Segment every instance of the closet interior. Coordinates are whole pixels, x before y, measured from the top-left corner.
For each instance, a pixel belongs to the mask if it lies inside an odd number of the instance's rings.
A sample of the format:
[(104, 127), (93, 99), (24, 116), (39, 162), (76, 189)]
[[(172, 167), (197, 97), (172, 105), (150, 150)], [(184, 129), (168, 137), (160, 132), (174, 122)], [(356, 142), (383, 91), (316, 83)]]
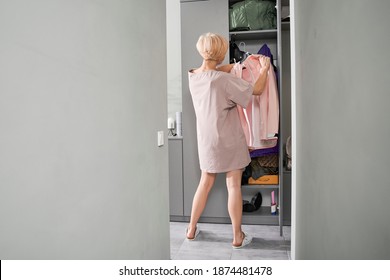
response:
[[(248, 56), (260, 54), (270, 56), (276, 84), (278, 112), (278, 131), (267, 140), (259, 140), (250, 147), (250, 151), (252, 162), (245, 170), (242, 183), (243, 205), (243, 224), (255, 224), (278, 225), (282, 236), (283, 225), (290, 225), (291, 219), (291, 170), (287, 166), (286, 145), (287, 139), (291, 135), (290, 48), (289, 6), (289, 0), (247, 0), (243, 1), (227, 0), (211, 0), (205, 1), (181, 0), (182, 88), (182, 137), (169, 137), (170, 215), (171, 221), (188, 221), (191, 213), (192, 200), (199, 181), (200, 175), (197, 150), (196, 129), (196, 120), (191, 97), (188, 87), (188, 70), (201, 65), (201, 59), (195, 47), (196, 42), (200, 34), (208, 32), (218, 33), (229, 39), (229, 51), (224, 63), (244, 63)], [(230, 223), (227, 208), (227, 194), (225, 180), (225, 174), (219, 174), (212, 190), (205, 210), (199, 222)], [(253, 114), (249, 110), (246, 114)]]

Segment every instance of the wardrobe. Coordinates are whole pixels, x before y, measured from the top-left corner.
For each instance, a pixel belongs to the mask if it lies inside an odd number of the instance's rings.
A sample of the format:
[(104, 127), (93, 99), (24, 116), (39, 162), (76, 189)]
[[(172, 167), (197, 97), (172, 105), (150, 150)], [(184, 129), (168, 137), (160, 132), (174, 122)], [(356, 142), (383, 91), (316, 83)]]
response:
[[(242, 50), (255, 54), (265, 42), (271, 50), (278, 73), (279, 107), (279, 143), (278, 148), (279, 176), (278, 185), (242, 185), (243, 199), (250, 201), (253, 196), (260, 192), (263, 198), (262, 206), (259, 210), (249, 213), (243, 212), (243, 224), (279, 225), (281, 235), (284, 224), (290, 224), (291, 174), (283, 165), (284, 144), (291, 133), (290, 86), (290, 51), (289, 22), (282, 24), (281, 13), (282, 9), (288, 8), (289, 0), (276, 0), (277, 20), (277, 28), (273, 30), (239, 31), (235, 32), (229, 31), (229, 7), (239, 1), (225, 0), (181, 0), (181, 34), (182, 70), (182, 137), (169, 137), (170, 201), (170, 213), (171, 221), (188, 221), (190, 217), (193, 197), (199, 182), (200, 172), (197, 148), (196, 118), (188, 85), (188, 69), (200, 66), (202, 60), (195, 47), (199, 35), (208, 32), (218, 33), (239, 45)], [(230, 223), (227, 207), (227, 192), (225, 180), (225, 174), (218, 174), (215, 184), (209, 195), (208, 203), (199, 222)], [(277, 214), (271, 214), (271, 194), (272, 190), (276, 194), (277, 206)], [(229, 52), (225, 59), (224, 64), (229, 63)]]

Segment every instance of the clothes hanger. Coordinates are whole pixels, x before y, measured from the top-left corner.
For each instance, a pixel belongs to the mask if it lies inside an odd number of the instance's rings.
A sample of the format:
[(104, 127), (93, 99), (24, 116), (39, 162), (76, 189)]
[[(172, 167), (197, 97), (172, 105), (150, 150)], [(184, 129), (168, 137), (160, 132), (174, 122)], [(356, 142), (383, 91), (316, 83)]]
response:
[(243, 49), (242, 54), (242, 56), (240, 60), (240, 63), (244, 62), (247, 57), (251, 55), (252, 54), (246, 51), (246, 43), (244, 42), (240, 42), (239, 44), (239, 48), (240, 50)]

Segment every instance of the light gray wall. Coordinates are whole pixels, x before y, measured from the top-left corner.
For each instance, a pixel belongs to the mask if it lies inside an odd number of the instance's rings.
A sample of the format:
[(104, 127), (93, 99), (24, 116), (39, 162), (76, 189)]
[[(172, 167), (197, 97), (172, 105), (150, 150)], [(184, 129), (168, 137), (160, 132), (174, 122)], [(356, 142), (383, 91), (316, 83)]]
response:
[(294, 180), (296, 195), (296, 214), (295, 255), (296, 259), (390, 259), (390, 178), (389, 174), (390, 160), (389, 141), (390, 137), (389, 112), (390, 96), (389, 92), (390, 46), (389, 28), (390, 24), (390, 2), (386, 0), (369, 1), (365, 0), (324, 1), (320, 0), (293, 0), (295, 25), (295, 57), (296, 85), (295, 90), (296, 114), (295, 155), (296, 171)]
[(181, 30), (180, 7), (180, 0), (166, 0), (167, 22), (167, 85), (168, 97), (168, 117), (176, 118), (176, 112), (182, 112), (182, 76), (181, 67)]
[(5, 0), (0, 3), (0, 215), (0, 259), (169, 259), (168, 146), (157, 147), (157, 130), (166, 130), (167, 107), (166, 78), (166, 32), (165, 1), (73, 0), (18, 0)]

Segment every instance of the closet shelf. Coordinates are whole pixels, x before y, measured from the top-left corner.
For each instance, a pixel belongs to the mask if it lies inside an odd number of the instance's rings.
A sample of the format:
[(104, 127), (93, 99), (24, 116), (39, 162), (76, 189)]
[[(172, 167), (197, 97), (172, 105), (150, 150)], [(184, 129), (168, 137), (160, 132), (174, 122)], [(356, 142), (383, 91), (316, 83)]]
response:
[(246, 184), (241, 186), (244, 188), (248, 188), (251, 189), (249, 188), (256, 189), (279, 189), (280, 186), (278, 185), (258, 185)]
[(272, 215), (271, 212), (271, 207), (269, 206), (261, 206), (257, 211), (251, 212), (243, 212), (243, 215), (250, 216), (263, 216), (278, 217), (278, 213), (277, 215)]
[(233, 31), (229, 32), (230, 38), (232, 40), (250, 40), (269, 39), (276, 39), (277, 37), (277, 32), (276, 28), (271, 30), (261, 30), (241, 31)]

